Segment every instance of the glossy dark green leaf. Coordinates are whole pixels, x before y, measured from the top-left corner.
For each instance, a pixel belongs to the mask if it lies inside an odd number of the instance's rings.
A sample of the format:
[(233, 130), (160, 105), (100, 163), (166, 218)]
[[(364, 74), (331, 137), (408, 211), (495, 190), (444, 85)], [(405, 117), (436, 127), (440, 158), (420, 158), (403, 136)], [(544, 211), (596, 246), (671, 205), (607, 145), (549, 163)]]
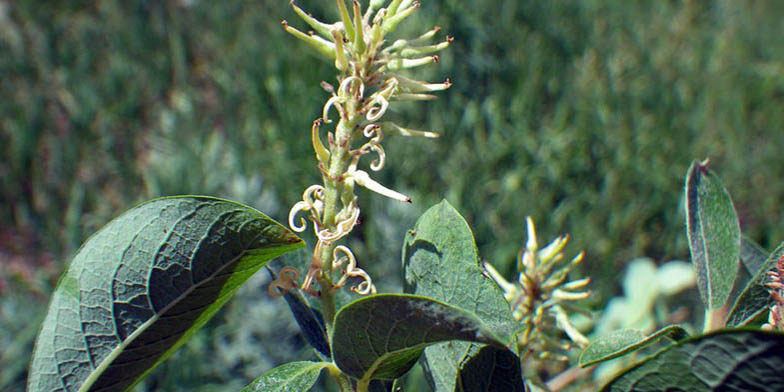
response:
[(718, 178), (705, 164), (696, 161), (691, 165), (686, 178), (685, 187), (687, 230), (692, 261), (696, 270), (698, 287), (701, 297), (707, 308), (713, 310), (718, 309), (726, 304), (738, 271), (741, 241), (741, 236), (738, 218), (729, 194)]
[(676, 325), (670, 325), (659, 330), (647, 336), (638, 330), (632, 329), (628, 329), (616, 330), (605, 336), (599, 337), (591, 341), (590, 345), (584, 350), (579, 359), (579, 366), (584, 367), (620, 357), (627, 354), (641, 349), (655, 342), (662, 337), (668, 337), (674, 340), (681, 340), (688, 337), (688, 333), (681, 327)]
[[(445, 200), (425, 212), (406, 236), (403, 251), (403, 265), (405, 277), (405, 291), (439, 300), (475, 314), (491, 329), (500, 334), (510, 333), (516, 329), (516, 323), (500, 289), (491, 279), (483, 274), (474, 239), (469, 226), (460, 214)], [(463, 342), (450, 342), (427, 347), (421, 361), (427, 378), (434, 391), (452, 392), (456, 388), (461, 367), (480, 351), (481, 345)]]
[(623, 373), (604, 387), (603, 391), (633, 391), (637, 392), (654, 391), (686, 391), (690, 392), (725, 391), (784, 391), (784, 378), (781, 373), (784, 368), (784, 334), (754, 330), (722, 330), (716, 332), (688, 339), (668, 347)]
[(269, 371), (244, 388), (241, 392), (304, 392), (310, 390), (317, 380), (323, 368), (330, 365), (326, 362), (297, 361), (284, 364)]
[(738, 327), (746, 325), (758, 317), (764, 312), (767, 312), (773, 304), (773, 300), (769, 293), (769, 289), (764, 285), (771, 279), (767, 276), (768, 271), (774, 270), (777, 262), (782, 257), (784, 257), (784, 242), (777, 249), (773, 251), (755, 276), (750, 280), (733, 307), (728, 314), (727, 319), (727, 327)]
[(114, 391), (128, 389), (177, 348), (221, 307), (241, 284), (272, 259), (305, 244), (284, 227), (254, 209), (229, 201), (207, 197), (185, 196), (153, 200), (136, 207), (110, 222), (90, 238), (78, 251), (57, 286), (36, 343), (28, 383), (28, 391), (75, 390)]
[(332, 339), (332, 345), (334, 361), (343, 372), (361, 380), (370, 380), (374, 379), (391, 380), (401, 376), (410, 369), (427, 346), (440, 342), (458, 340), (504, 345), (512, 337), (508, 336), (498, 337), (481, 322), (475, 315), (460, 309), (426, 297), (403, 294), (378, 294), (359, 299), (345, 306), (336, 314)]
[(503, 391), (512, 392), (525, 390), (522, 374), (520, 358), (508, 349), (491, 346), (484, 346), (462, 366), (459, 377), (459, 382), (455, 392), (484, 392)]

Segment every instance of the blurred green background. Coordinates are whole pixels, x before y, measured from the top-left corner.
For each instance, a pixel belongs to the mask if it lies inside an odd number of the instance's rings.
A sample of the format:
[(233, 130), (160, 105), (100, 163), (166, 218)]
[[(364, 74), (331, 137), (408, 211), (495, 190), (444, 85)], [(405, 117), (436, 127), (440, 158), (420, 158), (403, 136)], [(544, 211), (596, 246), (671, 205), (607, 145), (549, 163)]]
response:
[[(636, 256), (649, 256), (659, 262), (688, 258), (681, 205), (682, 180), (691, 161), (708, 157), (734, 198), (744, 233), (770, 249), (784, 239), (784, 214), (777, 204), (784, 198), (784, 157), (784, 9), (778, 1), (610, 1), (424, 0), (420, 11), (400, 28), (399, 36), (409, 36), (437, 24), (456, 39), (437, 64), (415, 74), (437, 82), (449, 76), (455, 85), (433, 102), (400, 105), (389, 117), (405, 125), (442, 132), (439, 140), (387, 139), (388, 160), (379, 181), (414, 198), (413, 206), (362, 193), (362, 225), (350, 242), (382, 291), (400, 291), (399, 264), (403, 234), (426, 208), (445, 197), (461, 211), (474, 229), (481, 255), (510, 274), (524, 237), (524, 216), (533, 216), (542, 242), (564, 232), (573, 236), (568, 252), (587, 251), (583, 274), (593, 276), (596, 307), (616, 293), (623, 264)], [(279, 28), (281, 18), (304, 29), (286, 1), (123, 0), (87, 1), (0, 1), (0, 391), (23, 391), (31, 345), (57, 277), (81, 242), (104, 223), (136, 203), (165, 194), (209, 194), (247, 203), (282, 221), (305, 187), (320, 180), (309, 140), (310, 125), (327, 97), (318, 82), (334, 82), (334, 68)], [(308, 355), (284, 306), (264, 295), (265, 274), (261, 273), (196, 338), (156, 371), (139, 389), (174, 391), (235, 390), (276, 364)], [(335, 18), (331, 1), (300, 0), (298, 4), (319, 17)]]

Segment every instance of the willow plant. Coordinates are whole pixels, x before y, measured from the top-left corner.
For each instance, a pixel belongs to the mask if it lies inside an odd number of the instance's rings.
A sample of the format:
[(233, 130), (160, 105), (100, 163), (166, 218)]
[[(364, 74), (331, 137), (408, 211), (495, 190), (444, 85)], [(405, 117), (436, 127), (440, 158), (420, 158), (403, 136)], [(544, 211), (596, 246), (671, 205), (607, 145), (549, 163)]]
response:
[[(436, 27), (414, 39), (400, 39), (389, 44), (387, 36), (420, 6), (418, 2), (394, 0), (387, 7), (379, 8), (383, 2), (373, 0), (363, 14), (360, 2), (354, 0), (350, 12), (343, 0), (337, 2), (342, 21), (330, 24), (316, 20), (292, 2), (293, 10), (313, 29), (305, 33), (282, 21), (284, 29), (312, 47), (327, 60), (333, 61), (338, 72), (336, 88), (325, 81), (321, 84), (330, 95), (323, 108), (321, 117), (314, 120), (311, 132), (311, 140), (322, 178), (322, 184), (311, 185), (303, 192), (303, 200), (294, 205), (289, 215), (289, 225), (296, 233), (306, 230), (305, 218), (296, 219), (303, 212), (312, 224), (317, 240), (308, 272), (299, 288), (306, 292), (320, 298), (327, 326), (331, 327), (335, 312), (334, 292), (343, 287), (352, 276), (362, 280), (349, 290), (361, 295), (376, 293), (372, 278), (358, 266), (354, 255), (348, 247), (338, 244), (356, 225), (361, 212), (354, 189), (360, 186), (395, 200), (410, 203), (410, 198), (375, 181), (367, 171), (360, 169), (360, 160), (367, 155), (375, 153), (375, 159), (368, 164), (371, 172), (383, 169), (387, 157), (382, 142), (385, 135), (419, 136), (429, 138), (439, 137), (435, 132), (412, 130), (382, 119), (395, 101), (418, 101), (435, 99), (431, 93), (449, 88), (451, 82), (433, 83), (409, 79), (399, 71), (438, 62), (437, 52), (449, 46), (451, 37), (435, 44), (428, 43), (440, 29)], [(292, 287), (291, 278), (297, 278), (297, 271), (287, 267), (272, 286), (283, 288)], [(334, 125), (326, 134), (326, 145), (321, 136), (323, 125)]]

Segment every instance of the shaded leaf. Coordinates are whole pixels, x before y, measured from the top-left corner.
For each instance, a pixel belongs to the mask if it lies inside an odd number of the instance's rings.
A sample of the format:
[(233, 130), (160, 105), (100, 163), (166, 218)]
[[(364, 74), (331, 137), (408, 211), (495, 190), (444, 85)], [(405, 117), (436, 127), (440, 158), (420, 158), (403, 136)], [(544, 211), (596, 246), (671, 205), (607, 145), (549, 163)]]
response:
[[(445, 200), (425, 212), (406, 236), (402, 254), (405, 279), (405, 291), (439, 300), (476, 314), (490, 329), (502, 334), (509, 333), (517, 328), (508, 304), (496, 283), (483, 274), (473, 236), (468, 225), (460, 214)], [(421, 361), (428, 381), (434, 390), (450, 392), (455, 390), (461, 367), (473, 356), (477, 355), (481, 346), (474, 343), (450, 342), (427, 347)]]
[(361, 298), (345, 306), (336, 314), (332, 339), (332, 345), (335, 363), (345, 373), (362, 380), (380, 379), (391, 380), (401, 376), (411, 368), (426, 347), (435, 343), (453, 340), (461, 340), (502, 345), (511, 340), (511, 336), (498, 337), (491, 331), (474, 315), (458, 308), (425, 297), (403, 294), (380, 294)]
[(368, 392), (389, 392), (393, 391), (393, 381), (387, 380), (372, 380), (368, 387)]
[[(319, 352), (326, 359), (331, 357), (330, 350), (323, 317), (319, 311), (311, 307), (306, 299), (297, 288), (292, 288), (282, 295), (286, 301), (295, 319), (307, 342)], [(271, 268), (266, 267), (273, 279), (277, 278), (275, 273)]]
[(90, 238), (78, 251), (57, 286), (35, 346), (28, 384), (28, 391), (71, 390), (123, 390), (133, 385), (177, 348), (212, 316), (249, 277), (275, 257), (305, 244), (284, 227), (254, 209), (229, 201), (207, 197), (184, 196), (153, 200), (136, 207), (110, 222)]
[(691, 166), (686, 177), (685, 189), (687, 220), (687, 232), (692, 261), (696, 269), (698, 288), (702, 299), (708, 309), (718, 309), (726, 304), (738, 271), (741, 239), (739, 222), (729, 194), (718, 178), (705, 164), (694, 161)]
[(512, 392), (525, 390), (522, 374), (520, 358), (509, 350), (492, 346), (484, 346), (461, 367), (459, 384), (455, 391), (465, 392), (484, 391), (505, 391)]
[(750, 277), (756, 276), (758, 272), (762, 269), (770, 253), (766, 251), (760, 246), (752, 240), (744, 236), (743, 236), (741, 241), (740, 256), (741, 266), (742, 266), (741, 270)]
[(677, 341), (688, 337), (688, 333), (682, 327), (675, 325), (670, 325), (659, 330), (647, 336), (638, 330), (634, 329), (623, 329), (614, 331), (607, 335), (599, 337), (591, 341), (588, 347), (584, 350), (579, 359), (579, 366), (586, 367), (598, 363), (617, 358), (627, 354), (641, 349), (655, 342), (660, 338), (665, 336)]
[(784, 367), (784, 334), (755, 330), (723, 330), (687, 339), (666, 348), (641, 363), (626, 371), (603, 388), (604, 391), (687, 391), (691, 392), (712, 391), (777, 391), (784, 390), (784, 379), (781, 375), (781, 371)]
[(784, 257), (784, 242), (777, 249), (772, 252), (755, 276), (750, 280), (733, 307), (728, 313), (726, 326), (731, 327), (738, 327), (746, 325), (768, 310), (773, 304), (773, 300), (769, 293), (769, 289), (764, 285), (769, 281), (768, 272), (774, 270), (777, 262), (779, 258)]
[(320, 374), (322, 369), (330, 365), (326, 362), (296, 361), (287, 363), (270, 370), (247, 386), (240, 392), (302, 392), (310, 390), (317, 380)]
[(735, 307), (742, 294), (746, 289), (749, 283), (763, 267), (765, 262), (770, 254), (753, 241), (745, 236), (742, 236), (741, 240), (740, 261), (740, 266), (738, 270), (738, 274), (734, 283), (729, 298), (730, 309)]

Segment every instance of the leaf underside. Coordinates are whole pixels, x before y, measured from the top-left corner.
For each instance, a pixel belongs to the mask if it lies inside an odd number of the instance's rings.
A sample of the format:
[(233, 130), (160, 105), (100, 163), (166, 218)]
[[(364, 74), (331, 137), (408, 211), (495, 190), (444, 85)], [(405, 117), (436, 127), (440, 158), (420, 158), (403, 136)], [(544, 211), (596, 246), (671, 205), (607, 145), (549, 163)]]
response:
[(290, 250), (303, 246), (303, 242), (284, 227), (254, 209), (229, 201), (201, 196), (181, 196), (154, 200), (136, 207), (110, 222), (86, 241), (74, 257), (52, 296), (48, 312), (35, 346), (27, 391), (114, 391), (128, 389), (177, 348), (218, 310), (241, 284), (272, 259)]
[(380, 294), (359, 299), (343, 307), (336, 315), (332, 343), (335, 363), (343, 372), (359, 379), (378, 379), (391, 380), (401, 376), (411, 368), (426, 347), (435, 343), (453, 340), (460, 340), (503, 345), (474, 315), (449, 305), (425, 297), (402, 294)]
[(641, 349), (655, 342), (662, 337), (668, 337), (674, 340), (680, 340), (688, 337), (688, 333), (681, 327), (676, 325), (670, 325), (659, 330), (647, 336), (638, 330), (632, 329), (625, 329), (614, 331), (606, 336), (603, 336), (591, 341), (590, 345), (584, 350), (579, 359), (579, 366), (585, 367), (609, 360), (617, 358)]
[(784, 334), (754, 330), (723, 330), (717, 332), (688, 339), (668, 347), (622, 374), (605, 386), (602, 390), (611, 392), (632, 391), (640, 392), (653, 391), (687, 391), (691, 392), (714, 391), (784, 391), (784, 377), (780, 376), (784, 364)]
[[(430, 297), (476, 314), (490, 329), (501, 335), (508, 334), (516, 329), (516, 323), (512, 316), (509, 306), (497, 285), (483, 273), (472, 232), (463, 217), (445, 200), (425, 212), (418, 220), (413, 230), (408, 231), (404, 242), (402, 259), (405, 277), (405, 292)], [(459, 374), (464, 364), (479, 353), (481, 344), (454, 341), (434, 345), (426, 349), (420, 361), (432, 389), (437, 392), (453, 392), (458, 385)]]
[(729, 194), (716, 175), (700, 162), (694, 162), (688, 171), (685, 188), (687, 220), (687, 232), (692, 261), (696, 271), (698, 287), (701, 297), (707, 308), (712, 310), (721, 308), (727, 301), (738, 271), (741, 239), (739, 222)]

